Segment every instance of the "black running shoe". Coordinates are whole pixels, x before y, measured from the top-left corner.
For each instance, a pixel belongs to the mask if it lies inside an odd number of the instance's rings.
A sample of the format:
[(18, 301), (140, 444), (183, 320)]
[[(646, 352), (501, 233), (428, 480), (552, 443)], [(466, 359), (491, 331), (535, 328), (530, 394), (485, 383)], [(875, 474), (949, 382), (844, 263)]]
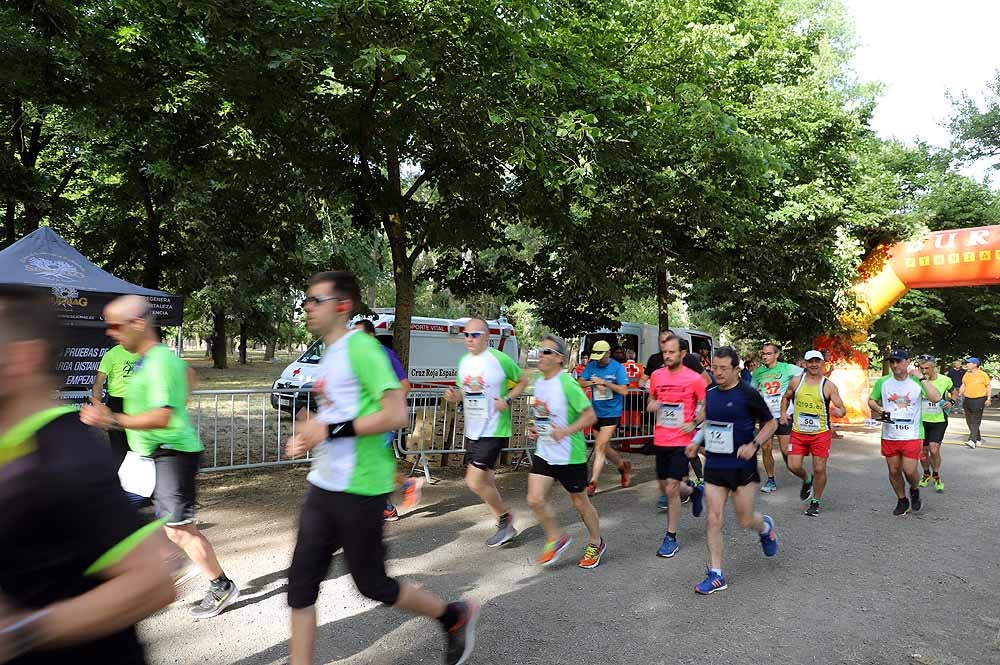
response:
[(917, 512), (921, 510), (922, 504), (919, 489), (914, 488), (910, 490), (910, 503), (912, 507), (912, 511)]
[(807, 516), (814, 517), (819, 516), (820, 512), (820, 502), (816, 500), (812, 500), (809, 505), (804, 514)]
[(803, 482), (802, 487), (800, 491), (800, 500), (804, 501), (810, 497), (812, 493), (813, 479), (812, 475), (810, 475), (808, 480)]
[(445, 661), (447, 665), (461, 665), (467, 662), (474, 648), (476, 623), (479, 611), (478, 607), (471, 599), (455, 603), (459, 616), (458, 621), (446, 634), (447, 644)]
[(904, 498), (899, 498), (896, 507), (893, 511), (893, 515), (898, 516), (904, 515), (909, 511), (910, 507), (910, 502)]

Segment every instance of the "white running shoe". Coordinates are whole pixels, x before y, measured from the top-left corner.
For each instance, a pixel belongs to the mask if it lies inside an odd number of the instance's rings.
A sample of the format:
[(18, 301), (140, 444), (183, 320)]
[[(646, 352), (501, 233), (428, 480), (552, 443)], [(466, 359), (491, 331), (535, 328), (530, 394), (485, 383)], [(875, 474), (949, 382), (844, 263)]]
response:
[(966, 441), (965, 445), (971, 449), (976, 449), (977, 445), (976, 441), (970, 439), (970, 440)]

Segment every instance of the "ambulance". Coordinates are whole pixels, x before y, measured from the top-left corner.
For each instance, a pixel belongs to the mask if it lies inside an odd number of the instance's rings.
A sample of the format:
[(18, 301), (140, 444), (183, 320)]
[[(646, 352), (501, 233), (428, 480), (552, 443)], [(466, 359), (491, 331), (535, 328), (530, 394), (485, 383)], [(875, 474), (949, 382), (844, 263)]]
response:
[[(466, 352), (463, 330), (468, 318), (453, 319), (422, 317), (412, 317), (408, 376), (412, 389), (442, 388), (454, 385), (459, 360)], [(322, 340), (315, 340), (300, 357), (286, 367), (279, 377), (273, 382), (272, 390), (310, 389), (318, 373), (319, 363), (325, 347)], [(519, 347), (514, 328), (504, 317), (489, 321), (489, 345), (513, 358), (515, 363), (519, 363)], [(396, 316), (392, 309), (376, 310), (377, 316), (373, 319), (377, 340), (391, 349)], [(272, 407), (292, 410), (302, 406), (302, 397), (284, 392), (271, 394)], [(351, 320), (352, 325), (361, 317)]]

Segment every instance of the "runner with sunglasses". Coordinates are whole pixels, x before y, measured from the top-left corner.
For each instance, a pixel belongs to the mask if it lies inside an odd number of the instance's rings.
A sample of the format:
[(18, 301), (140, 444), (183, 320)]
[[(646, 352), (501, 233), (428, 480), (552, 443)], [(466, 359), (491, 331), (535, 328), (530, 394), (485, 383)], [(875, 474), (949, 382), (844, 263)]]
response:
[(489, 346), (489, 325), (483, 318), (473, 317), (465, 324), (464, 333), (467, 352), (459, 362), (455, 388), (449, 388), (444, 396), (447, 402), (463, 404), (464, 432), (468, 464), (465, 478), (466, 484), (493, 512), (497, 520), (497, 531), (486, 542), (487, 547), (498, 547), (510, 541), (517, 535), (512, 516), (496, 487), (495, 471), (502, 449), (508, 447), (511, 434), (511, 404), (526, 388), (526, 379), (514, 361), (507, 355)]
[(538, 518), (546, 534), (546, 544), (536, 562), (543, 566), (554, 564), (571, 543), (571, 538), (561, 530), (547, 501), (553, 484), (557, 480), (570, 495), (573, 504), (586, 526), (590, 538), (578, 566), (591, 569), (598, 566), (607, 548), (601, 535), (598, 514), (586, 492), (588, 477), (586, 444), (582, 431), (597, 422), (597, 416), (583, 389), (563, 369), (566, 353), (565, 341), (553, 335), (545, 335), (539, 354), (537, 365), (543, 376), (535, 382), (532, 406), (532, 424), (527, 434), (537, 445), (528, 479), (528, 502)]

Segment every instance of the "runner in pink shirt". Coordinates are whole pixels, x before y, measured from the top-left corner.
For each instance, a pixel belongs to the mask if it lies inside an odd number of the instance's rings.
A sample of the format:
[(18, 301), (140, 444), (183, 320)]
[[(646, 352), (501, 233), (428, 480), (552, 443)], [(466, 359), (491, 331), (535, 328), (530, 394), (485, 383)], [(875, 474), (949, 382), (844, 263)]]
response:
[(665, 558), (671, 558), (679, 550), (676, 537), (682, 500), (690, 495), (693, 516), (700, 517), (703, 507), (703, 488), (699, 485), (693, 487), (681, 481), (687, 476), (689, 461), (683, 450), (693, 441), (697, 419), (704, 418), (701, 414), (706, 394), (706, 385), (701, 376), (683, 365), (679, 338), (671, 334), (662, 346), (664, 365), (650, 376), (648, 411), (655, 414), (654, 445), (656, 452), (656, 472), (661, 491), (668, 497), (668, 530), (656, 555)]

